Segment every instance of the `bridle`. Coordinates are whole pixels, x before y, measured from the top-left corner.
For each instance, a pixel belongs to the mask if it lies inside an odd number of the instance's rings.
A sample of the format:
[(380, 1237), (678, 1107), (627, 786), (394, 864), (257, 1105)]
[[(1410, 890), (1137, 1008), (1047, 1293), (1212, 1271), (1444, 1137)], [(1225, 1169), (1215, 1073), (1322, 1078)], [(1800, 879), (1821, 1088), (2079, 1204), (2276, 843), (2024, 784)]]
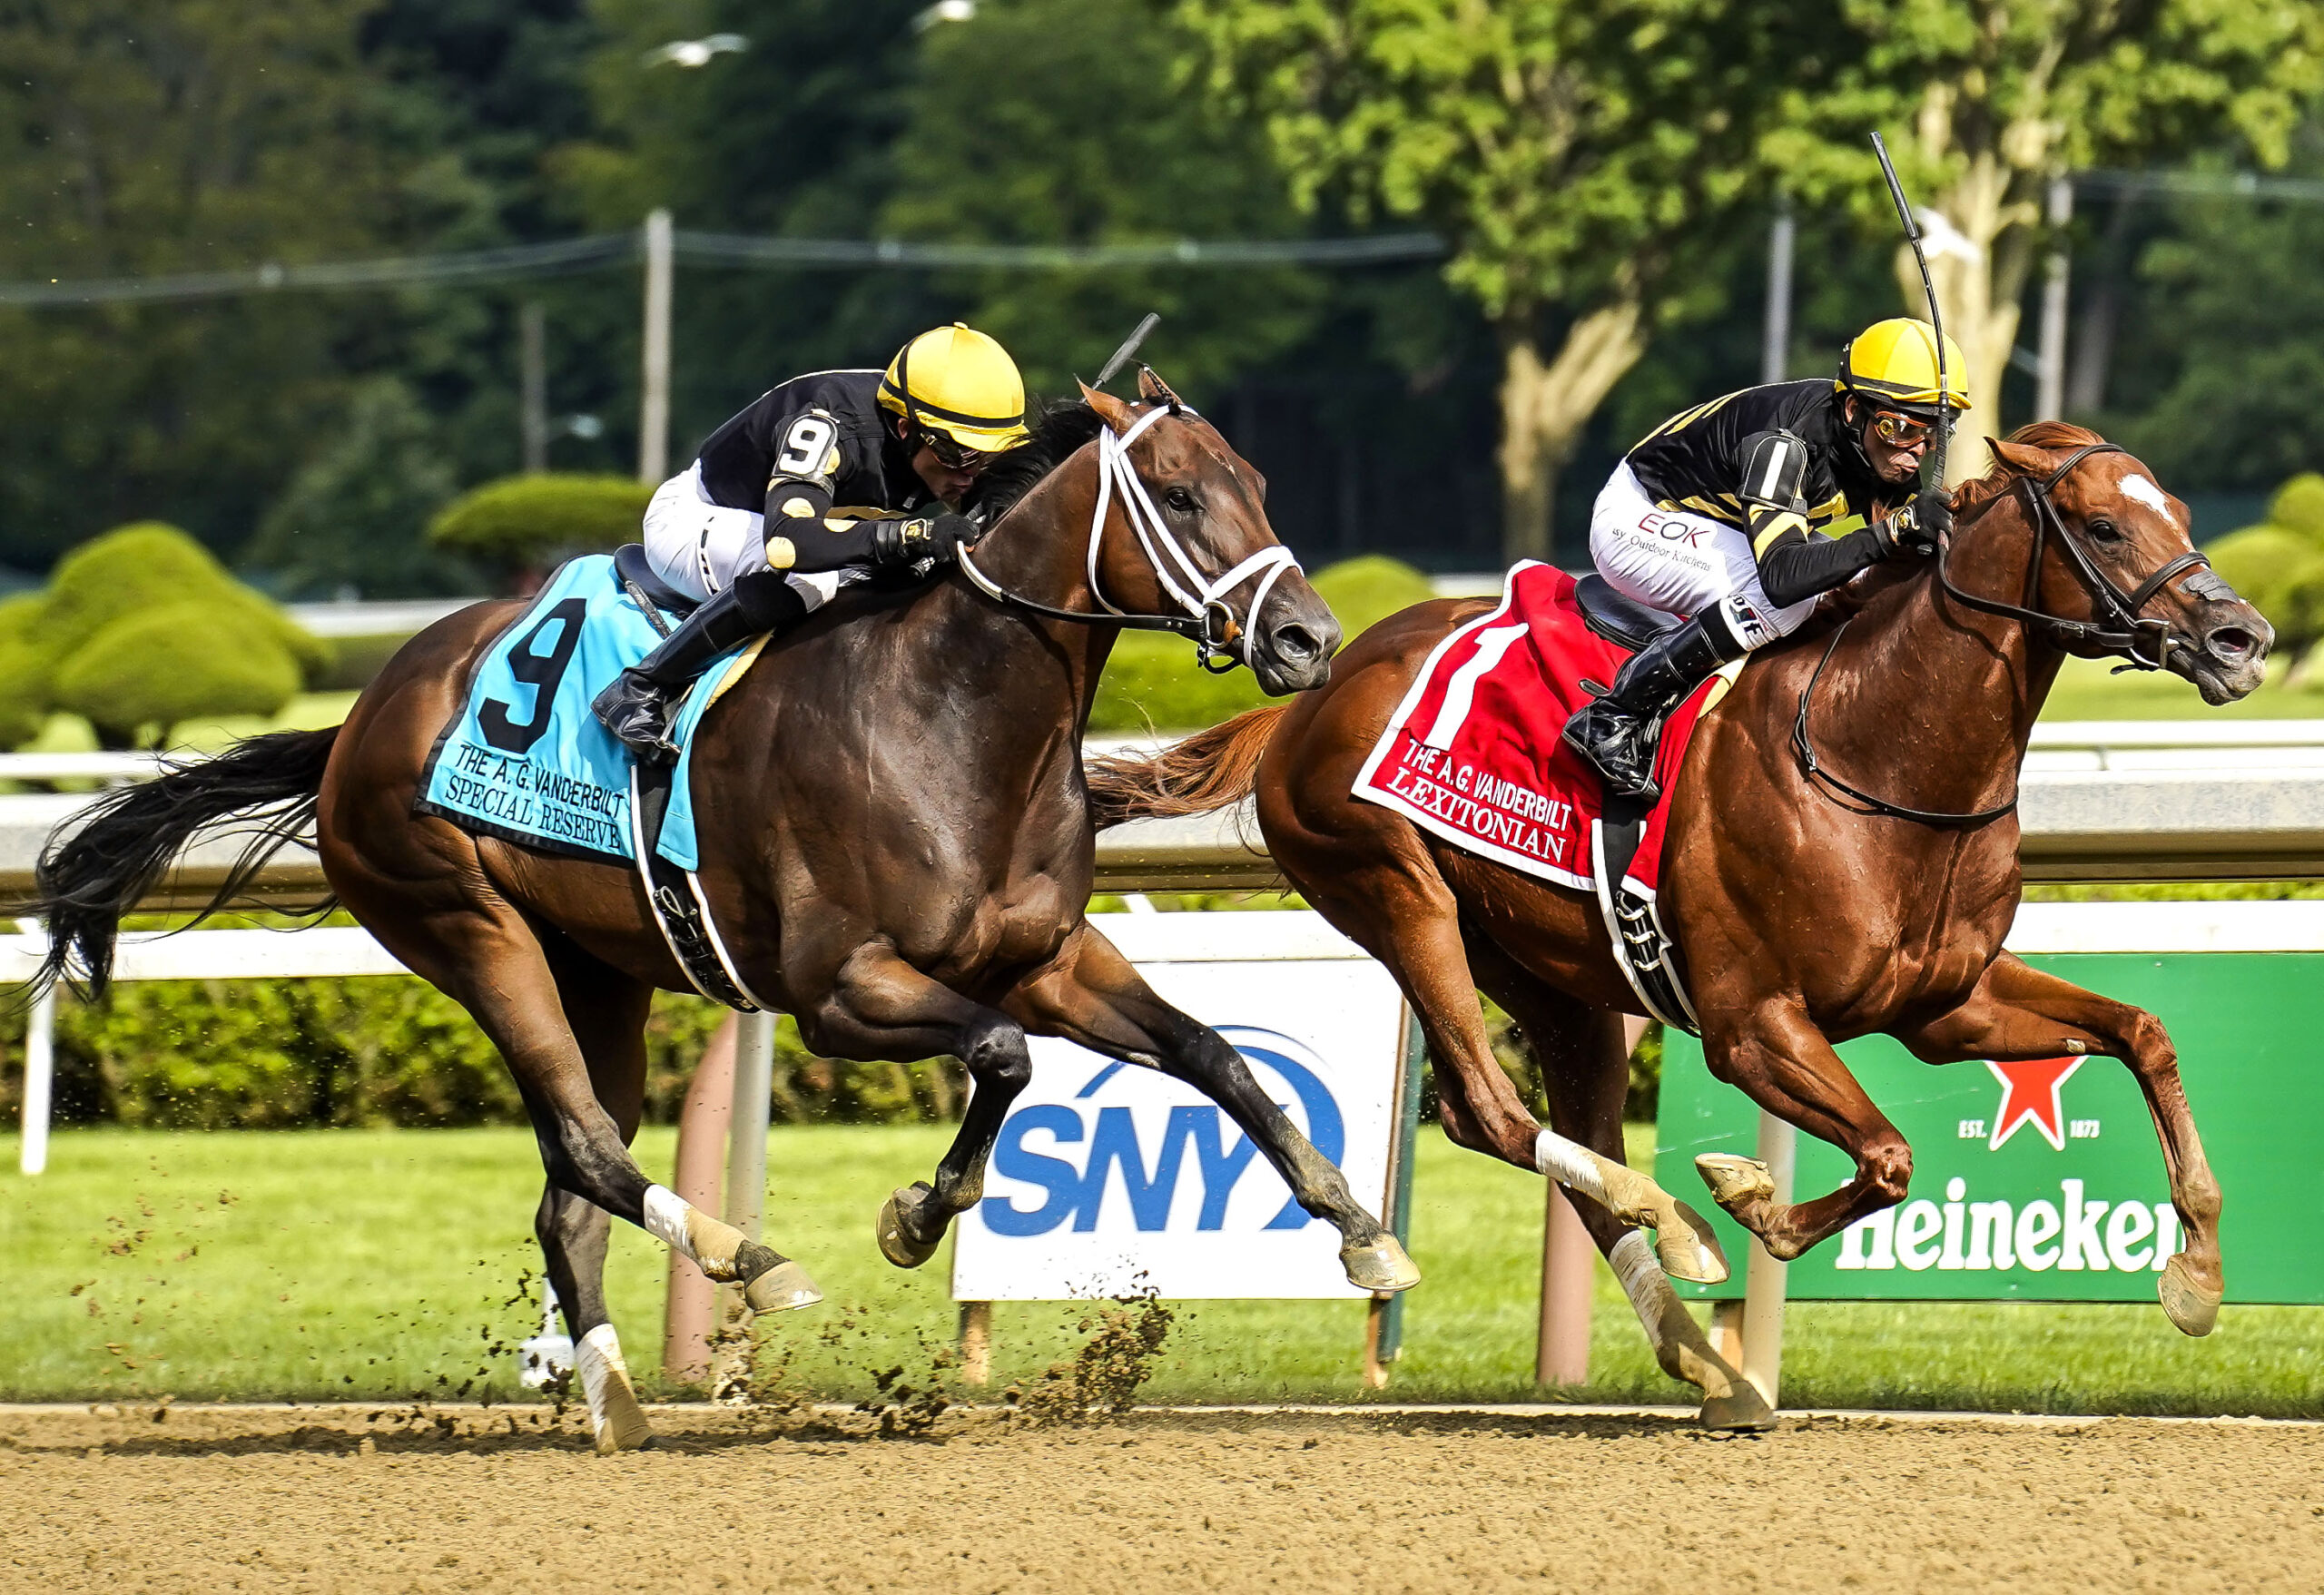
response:
[[(1179, 413), (1181, 406), (1171, 404), (1148, 410), (1120, 434), (1107, 425), (1098, 432), (1098, 487), (1087, 552), (1087, 583), (1101, 612), (1069, 610), (1043, 604), (1007, 589), (980, 571), (965, 546), (958, 553), (959, 566), (979, 590), (1004, 606), (1071, 623), (1169, 632), (1194, 641), (1202, 668), (1221, 674), (1239, 663), (1251, 665), (1250, 647), (1258, 617), (1275, 584), (1285, 572), (1302, 569), (1289, 548), (1276, 543), (1262, 549), (1215, 577), (1206, 576), (1169, 528), (1129, 459), (1129, 448), (1157, 419)], [(1137, 614), (1122, 609), (1108, 599), (1099, 580), (1098, 563), (1109, 508), (1118, 495), (1123, 513), (1164, 591), (1186, 613), (1178, 615)], [(1226, 594), (1256, 576), (1259, 582), (1240, 621), (1226, 600)]]
[[(2162, 618), (2142, 618), (2143, 608), (2171, 581), (2191, 567), (2211, 566), (2202, 551), (2191, 549), (2169, 560), (2127, 595), (2109, 577), (2057, 509), (2053, 496), (2061, 482), (2085, 459), (2098, 454), (2129, 452), (2119, 444), (2102, 441), (2080, 447), (2039, 481), (2022, 473), (2014, 478), (2014, 492), (2026, 501), (2034, 535), (2022, 605), (1987, 598), (1959, 587), (1949, 576), (1950, 533), (1939, 537), (1936, 576), (1946, 596), (1970, 608), (2030, 625), (2060, 649), (2092, 649), (2126, 660), (2116, 669), (2160, 670), (2175, 650), (2191, 646)], [(1993, 808), (1967, 812), (1925, 811), (1881, 799), (1845, 782), (1822, 767), (1809, 736), (1807, 719), (1812, 695), (1854, 615), (1838, 625), (1799, 697), (1791, 739), (1807, 776), (1860, 805), (1859, 811), (1937, 827), (1965, 828), (1983, 824), (2014, 812), (2018, 797)], [(2034, 609), (2045, 548), (2052, 530), (2071, 568), (2101, 611), (2102, 620), (2082, 622)], [(1997, 493), (1970, 513), (1977, 519), (2008, 496)]]

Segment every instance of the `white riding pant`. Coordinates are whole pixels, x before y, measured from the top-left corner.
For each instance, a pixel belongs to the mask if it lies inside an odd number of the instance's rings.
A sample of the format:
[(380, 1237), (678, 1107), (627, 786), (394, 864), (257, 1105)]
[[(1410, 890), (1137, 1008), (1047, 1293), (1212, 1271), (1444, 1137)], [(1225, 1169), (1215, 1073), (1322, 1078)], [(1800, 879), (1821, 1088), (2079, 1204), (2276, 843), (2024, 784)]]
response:
[[(738, 576), (765, 567), (762, 514), (713, 504), (702, 487), (698, 463), (665, 482), (655, 492), (643, 517), (643, 542), (650, 566), (664, 581), (699, 601), (728, 586)], [(840, 588), (867, 578), (868, 574), (858, 569), (790, 575), (788, 583), (812, 611), (833, 596)]]
[(1659, 507), (1649, 497), (1626, 461), (1619, 465), (1593, 506), (1589, 546), (1597, 569), (1615, 589), (1642, 604), (1689, 618), (1716, 608), (1734, 641), (1748, 652), (1797, 630), (1816, 607), (1813, 596), (1779, 608), (1768, 598), (1747, 533), (1702, 515)]

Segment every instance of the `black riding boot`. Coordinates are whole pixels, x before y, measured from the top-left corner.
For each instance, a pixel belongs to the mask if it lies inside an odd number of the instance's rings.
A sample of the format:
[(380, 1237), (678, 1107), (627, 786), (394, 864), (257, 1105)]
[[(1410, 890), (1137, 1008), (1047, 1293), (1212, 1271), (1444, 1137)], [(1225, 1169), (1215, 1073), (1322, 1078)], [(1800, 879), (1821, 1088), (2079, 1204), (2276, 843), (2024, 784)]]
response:
[(1623, 665), (1610, 691), (1576, 711), (1563, 729), (1563, 739), (1599, 772), (1610, 795), (1653, 802), (1661, 795), (1652, 772), (1664, 715), (1721, 665), (1738, 655), (1724, 627), (1699, 615), (1659, 636)]
[(613, 735), (647, 763), (675, 763), (678, 750), (667, 740), (669, 707), (718, 655), (761, 634), (784, 632), (807, 615), (806, 606), (780, 573), (770, 570), (747, 574), (702, 604), (636, 665), (626, 668), (593, 700), (592, 712)]

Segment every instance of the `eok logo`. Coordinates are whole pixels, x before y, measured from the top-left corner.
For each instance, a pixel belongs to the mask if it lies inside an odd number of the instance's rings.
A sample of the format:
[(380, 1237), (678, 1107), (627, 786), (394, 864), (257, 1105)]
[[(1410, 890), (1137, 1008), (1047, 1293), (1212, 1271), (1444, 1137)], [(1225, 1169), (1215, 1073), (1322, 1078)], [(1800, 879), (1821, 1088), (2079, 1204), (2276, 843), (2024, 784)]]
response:
[[(1234, 1189), (1256, 1157), (1257, 1145), (1227, 1124), (1213, 1103), (1169, 1107), (1151, 1163), (1145, 1155), (1131, 1107), (1096, 1100), (1128, 1066), (1108, 1062), (1076, 1094), (1073, 1104), (1036, 1104), (1012, 1112), (1000, 1132), (990, 1164), (996, 1175), (1044, 1191), (1040, 1204), (1022, 1210), (1007, 1196), (986, 1196), (980, 1207), (983, 1223), (996, 1236), (1017, 1237), (1042, 1236), (1069, 1223), (1075, 1232), (1093, 1232), (1117, 1171), (1137, 1230), (1151, 1232), (1167, 1229), (1180, 1180), (1191, 1163), (1201, 1194), (1193, 1226), (1198, 1231), (1224, 1230)], [(1215, 1028), (1244, 1058), (1264, 1084), (1278, 1080), (1293, 1100), (1281, 1103), (1324, 1157), (1336, 1165), (1345, 1150), (1344, 1116), (1324, 1080), (1325, 1065), (1306, 1045), (1275, 1030), (1224, 1024)], [(1293, 1198), (1260, 1227), (1266, 1230), (1297, 1230), (1312, 1220)], [(1078, 1162), (1027, 1145), (1040, 1137), (1057, 1149), (1082, 1148)]]

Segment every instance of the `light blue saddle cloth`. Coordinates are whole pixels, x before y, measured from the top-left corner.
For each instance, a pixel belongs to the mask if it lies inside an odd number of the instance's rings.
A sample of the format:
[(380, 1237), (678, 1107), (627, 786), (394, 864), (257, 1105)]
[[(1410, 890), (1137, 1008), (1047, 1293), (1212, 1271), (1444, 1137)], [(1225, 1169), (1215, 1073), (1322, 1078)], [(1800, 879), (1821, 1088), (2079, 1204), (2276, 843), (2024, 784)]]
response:
[[(593, 555), (574, 559), (558, 569), (527, 610), (492, 644), (479, 661), (467, 701), (439, 737), (423, 774), (416, 812), (441, 817), (470, 832), (563, 854), (626, 863), (635, 859), (631, 816), (631, 754), (594, 718), (589, 704), (603, 686), (653, 649), (661, 635), (618, 580), (611, 556)], [(740, 647), (716, 661), (688, 693), (672, 734), (683, 752), (656, 853), (684, 870), (694, 871), (699, 861), (691, 802), (691, 738)]]

